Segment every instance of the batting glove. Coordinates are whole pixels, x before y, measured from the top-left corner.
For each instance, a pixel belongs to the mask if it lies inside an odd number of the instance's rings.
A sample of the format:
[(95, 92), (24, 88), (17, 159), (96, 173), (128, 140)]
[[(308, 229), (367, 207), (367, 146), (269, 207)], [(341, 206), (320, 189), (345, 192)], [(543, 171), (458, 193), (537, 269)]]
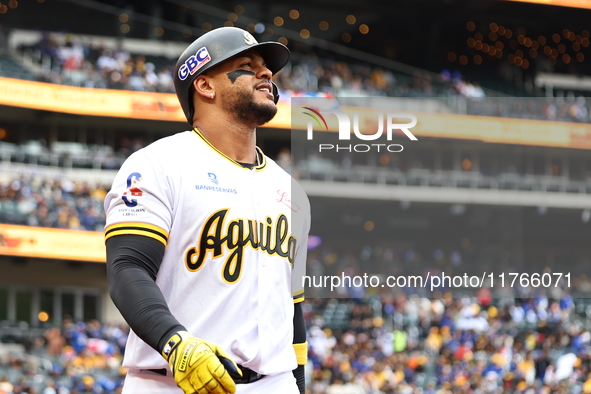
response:
[(243, 375), (237, 365), (221, 348), (214, 343), (194, 337), (188, 331), (179, 331), (172, 336), (162, 350), (162, 354), (168, 362), (177, 385), (187, 394), (232, 394), (236, 392), (236, 385), (230, 374), (237, 376)]

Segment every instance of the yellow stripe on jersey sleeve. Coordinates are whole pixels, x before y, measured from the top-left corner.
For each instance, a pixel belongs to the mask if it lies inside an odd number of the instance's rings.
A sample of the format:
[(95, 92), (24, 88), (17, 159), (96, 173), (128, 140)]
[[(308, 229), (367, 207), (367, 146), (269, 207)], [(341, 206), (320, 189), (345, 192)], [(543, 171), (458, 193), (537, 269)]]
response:
[(293, 297), (294, 303), (299, 303), (303, 301), (304, 301), (305, 297), (304, 296), (304, 289), (303, 289), (299, 291), (298, 291), (293, 294)]
[(120, 223), (109, 226), (105, 230), (105, 241), (109, 239), (110, 237), (120, 235), (129, 234), (146, 236), (162, 242), (166, 247), (169, 233), (157, 226), (145, 223)]

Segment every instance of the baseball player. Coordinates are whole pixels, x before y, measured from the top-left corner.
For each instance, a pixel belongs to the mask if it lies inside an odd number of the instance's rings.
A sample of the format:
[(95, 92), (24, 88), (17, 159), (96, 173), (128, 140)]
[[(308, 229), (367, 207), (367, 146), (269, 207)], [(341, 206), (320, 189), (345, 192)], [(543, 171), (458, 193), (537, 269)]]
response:
[(271, 393), (295, 394), (304, 392), (304, 367), (307, 359), (307, 344), (301, 302), (304, 298), (301, 278), (304, 274), (310, 218), (309, 202), (302, 188), (282, 169), (256, 146), (256, 128), (272, 119), (277, 111), (277, 89), (270, 78), (289, 61), (289, 49), (277, 42), (258, 43), (250, 33), (232, 26), (210, 31), (194, 41), (178, 59), (174, 80), (178, 98), (192, 129), (159, 140), (131, 155), (119, 171), (105, 200), (107, 265), (111, 297), (132, 329), (127, 344), (123, 366), (129, 369), (122, 392), (135, 394), (230, 393), (252, 394)]

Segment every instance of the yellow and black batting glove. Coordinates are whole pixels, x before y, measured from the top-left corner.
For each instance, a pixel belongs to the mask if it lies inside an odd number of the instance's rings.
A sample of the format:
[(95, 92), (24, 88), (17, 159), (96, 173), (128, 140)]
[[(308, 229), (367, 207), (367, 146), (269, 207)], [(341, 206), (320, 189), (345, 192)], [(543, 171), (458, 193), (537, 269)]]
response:
[(241, 376), (242, 374), (237, 365), (219, 346), (212, 342), (197, 338), (186, 331), (179, 331), (172, 335), (162, 350), (162, 354), (168, 362), (177, 385), (187, 394), (232, 394), (236, 392), (236, 385), (230, 374)]

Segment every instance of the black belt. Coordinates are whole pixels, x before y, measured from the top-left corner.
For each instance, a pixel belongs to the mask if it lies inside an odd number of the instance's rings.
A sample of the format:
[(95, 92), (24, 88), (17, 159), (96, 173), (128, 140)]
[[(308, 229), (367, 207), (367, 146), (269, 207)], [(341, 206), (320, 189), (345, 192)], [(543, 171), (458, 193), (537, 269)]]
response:
[[(231, 375), (234, 380), (236, 384), (245, 384), (255, 382), (263, 378), (265, 375), (258, 374), (258, 373), (248, 368), (238, 365), (242, 373), (242, 377), (232, 374)], [(163, 376), (167, 376), (167, 369), (149, 369), (146, 371), (149, 371)]]
[(236, 384), (243, 384), (255, 382), (263, 378), (265, 375), (260, 374), (248, 368), (238, 365), (242, 373), (242, 377), (236, 376), (232, 376), (235, 374), (230, 374), (233, 378)]
[(167, 370), (165, 369), (147, 369), (145, 370), (141, 369), (140, 372), (143, 371), (147, 371), (158, 374), (164, 376), (168, 375), (167, 374)]

